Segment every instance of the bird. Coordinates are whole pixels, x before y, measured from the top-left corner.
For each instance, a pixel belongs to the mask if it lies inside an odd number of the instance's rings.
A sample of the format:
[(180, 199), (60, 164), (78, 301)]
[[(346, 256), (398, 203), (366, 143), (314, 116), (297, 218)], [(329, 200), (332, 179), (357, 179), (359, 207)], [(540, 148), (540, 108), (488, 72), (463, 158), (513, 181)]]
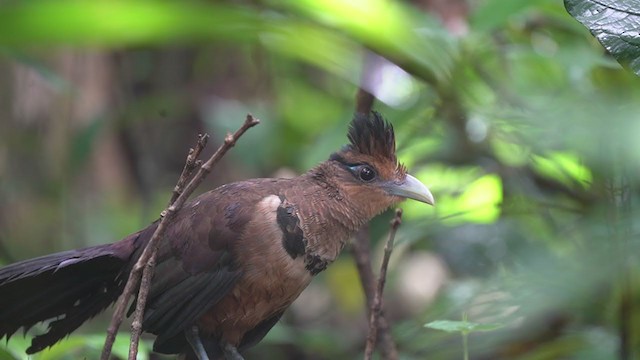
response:
[[(407, 198), (434, 205), (434, 198), (429, 189), (397, 161), (394, 127), (376, 111), (367, 114), (356, 113), (350, 123), (347, 135), (349, 142), (325, 160), (298, 177), (252, 179), (230, 183), (199, 195), (182, 207), (169, 225), (157, 253), (156, 269), (151, 281), (142, 327), (144, 332), (156, 335), (152, 351), (167, 354), (178, 354), (186, 359), (242, 359), (242, 352), (260, 342), (309, 283), (338, 257), (352, 235), (375, 216)], [(22, 261), (0, 268), (0, 338), (9, 338), (22, 327), (25, 332), (39, 322), (47, 323), (46, 331), (33, 337), (26, 353), (33, 354), (53, 345), (117, 300), (134, 265), (159, 223), (155, 221), (145, 228), (114, 243), (60, 252)]]

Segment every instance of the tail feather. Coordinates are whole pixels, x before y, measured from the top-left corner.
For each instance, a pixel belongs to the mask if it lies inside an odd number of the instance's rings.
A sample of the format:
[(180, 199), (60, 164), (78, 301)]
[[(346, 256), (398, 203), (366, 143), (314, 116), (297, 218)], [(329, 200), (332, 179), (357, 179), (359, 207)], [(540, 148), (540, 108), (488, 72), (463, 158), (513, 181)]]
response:
[(35, 324), (49, 320), (47, 332), (36, 336), (27, 350), (28, 355), (40, 351), (52, 345), (79, 327), (82, 323), (98, 314), (115, 301), (122, 291), (130, 269), (130, 259), (136, 248), (139, 233), (131, 236), (118, 243), (62, 252), (24, 261), (10, 265), (0, 269), (0, 339), (5, 336), (9, 338), (22, 327), (25, 332)]

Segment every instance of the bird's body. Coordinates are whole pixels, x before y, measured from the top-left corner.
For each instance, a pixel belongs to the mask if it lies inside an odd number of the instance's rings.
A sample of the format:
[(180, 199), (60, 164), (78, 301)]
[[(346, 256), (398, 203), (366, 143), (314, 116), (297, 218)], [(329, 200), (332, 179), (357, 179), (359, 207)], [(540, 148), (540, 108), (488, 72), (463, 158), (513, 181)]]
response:
[[(259, 342), (315, 276), (336, 259), (352, 234), (373, 217), (406, 196), (433, 204), (433, 199), (425, 187), (407, 174), (397, 162), (392, 128), (375, 113), (373, 119), (357, 116), (348, 135), (352, 143), (303, 175), (290, 179), (256, 179), (227, 184), (199, 196), (184, 206), (172, 222), (158, 251), (156, 271), (152, 280), (142, 330), (157, 335), (153, 350), (165, 353), (194, 354), (193, 329), (209, 357), (220, 357), (227, 345), (243, 350)], [(54, 318), (47, 333), (35, 337), (28, 352), (36, 352), (57, 342), (91, 317), (102, 311), (119, 296), (132, 266), (157, 227), (156, 223), (116, 243), (44, 256), (0, 268), (0, 337), (9, 336), (22, 327), (28, 328), (38, 322)]]

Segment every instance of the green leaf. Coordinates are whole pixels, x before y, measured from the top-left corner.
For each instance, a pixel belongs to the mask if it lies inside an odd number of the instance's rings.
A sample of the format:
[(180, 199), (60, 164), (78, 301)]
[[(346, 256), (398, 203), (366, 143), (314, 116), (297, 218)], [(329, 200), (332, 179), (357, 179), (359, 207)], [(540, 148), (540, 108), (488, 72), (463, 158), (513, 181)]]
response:
[(46, 45), (66, 44), (77, 45), (124, 45), (157, 43), (184, 40), (199, 40), (215, 38), (236, 39), (255, 37), (256, 29), (263, 23), (256, 12), (243, 11), (235, 7), (220, 5), (207, 5), (200, 3), (183, 3), (155, 1), (138, 1), (134, 2), (114, 1), (108, 3), (98, 2), (66, 1), (33, 1), (3, 6), (0, 10), (0, 21), (3, 25), (0, 31), (0, 44), (5, 46)]
[(620, 64), (631, 69), (635, 74), (640, 76), (640, 2), (633, 0), (565, 0), (565, 6), (569, 14), (585, 26)]
[(503, 324), (495, 323), (485, 324), (475, 323), (464, 321), (437, 320), (426, 324), (424, 326), (432, 329), (439, 330), (451, 333), (457, 332), (466, 333), (477, 332), (490, 331), (495, 330), (504, 326)]
[(381, 0), (366, 0), (346, 1), (286, 0), (270, 2), (277, 6), (291, 10), (329, 27), (337, 29), (388, 59), (408, 72), (432, 83), (447, 81), (450, 76), (459, 51), (457, 44), (451, 36), (435, 21), (422, 13), (400, 3)]
[(362, 46), (369, 48), (411, 73), (433, 83), (448, 81), (459, 53), (458, 44), (440, 25), (420, 12), (398, 3), (379, 0), (348, 2), (333, 1), (321, 2), (307, 0), (274, 2), (274, 11), (265, 12), (255, 8), (197, 2), (179, 2), (142, 0), (133, 2), (114, 0), (107, 3), (70, 0), (17, 2), (0, 8), (0, 50), (13, 53), (39, 46), (87, 46), (100, 48), (219, 41), (258, 43), (273, 51), (320, 67), (353, 83), (359, 83), (362, 52)]
[(427, 211), (418, 202), (409, 202), (403, 205), (405, 212), (404, 219), (413, 219), (428, 216), (434, 211), (440, 220), (449, 225), (454, 225), (467, 222), (485, 224), (494, 222), (500, 217), (503, 198), (503, 186), (501, 178), (495, 174), (481, 174), (479, 169), (472, 167), (458, 167), (454, 168), (432, 164), (431, 165), (415, 172), (415, 176), (419, 179), (423, 179), (433, 191), (438, 193), (438, 207)]
[[(355, 84), (359, 83), (362, 52), (361, 45), (340, 31), (294, 17), (274, 12), (264, 13), (255, 9), (230, 5), (195, 2), (176, 2), (143, 0), (134, 2), (115, 0), (108, 3), (71, 0), (18, 2), (0, 8), (0, 52), (15, 56), (35, 46), (55, 47), (60, 45), (99, 48), (114, 48), (143, 45), (147, 46), (177, 43), (196, 43), (206, 41), (232, 41), (236, 43), (258, 43), (275, 52), (314, 65)], [(433, 50), (434, 57), (442, 58), (444, 51)], [(426, 62), (429, 58), (417, 57), (419, 61)], [(392, 58), (394, 54), (390, 48), (388, 56)], [(434, 66), (439, 63), (434, 60)]]
[(571, 186), (578, 185), (587, 188), (594, 178), (590, 169), (584, 165), (581, 159), (574, 154), (567, 152), (552, 152), (542, 156), (532, 155), (532, 166), (537, 172), (545, 176), (559, 181), (566, 185)]

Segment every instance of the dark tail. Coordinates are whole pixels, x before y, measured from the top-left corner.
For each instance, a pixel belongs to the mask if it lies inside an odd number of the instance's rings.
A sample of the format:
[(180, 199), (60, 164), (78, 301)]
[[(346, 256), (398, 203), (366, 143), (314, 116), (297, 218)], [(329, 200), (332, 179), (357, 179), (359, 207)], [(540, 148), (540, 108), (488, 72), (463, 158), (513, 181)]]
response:
[(0, 340), (5, 336), (9, 337), (22, 327), (27, 330), (37, 323), (50, 320), (47, 332), (34, 337), (27, 353), (32, 354), (52, 345), (76, 329), (87, 320), (101, 312), (119, 297), (127, 280), (133, 256), (139, 246), (140, 233), (136, 233), (116, 243), (57, 253), (12, 264), (0, 269)]

